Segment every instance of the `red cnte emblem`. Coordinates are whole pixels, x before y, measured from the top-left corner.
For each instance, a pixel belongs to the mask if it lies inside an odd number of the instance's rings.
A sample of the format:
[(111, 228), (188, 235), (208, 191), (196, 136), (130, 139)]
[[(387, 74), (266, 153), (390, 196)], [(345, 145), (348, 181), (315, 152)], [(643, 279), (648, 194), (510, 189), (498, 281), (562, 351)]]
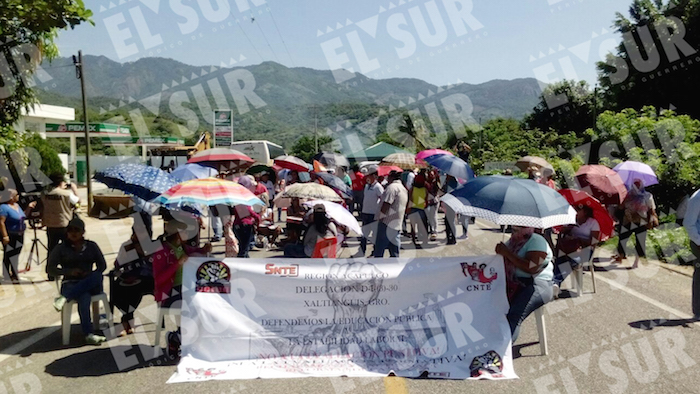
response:
[(476, 281), (487, 284), (492, 282), (497, 278), (497, 274), (492, 267), (489, 271), (489, 276), (486, 276), (485, 272), (487, 265), (483, 263), (477, 267), (477, 263), (475, 262), (471, 264), (464, 262), (461, 264), (464, 276), (471, 278)]

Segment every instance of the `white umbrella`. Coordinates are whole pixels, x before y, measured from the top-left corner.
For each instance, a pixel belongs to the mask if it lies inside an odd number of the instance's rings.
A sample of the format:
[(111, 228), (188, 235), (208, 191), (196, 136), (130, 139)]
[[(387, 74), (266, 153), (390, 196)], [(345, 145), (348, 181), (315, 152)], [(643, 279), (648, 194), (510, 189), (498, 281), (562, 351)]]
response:
[(356, 218), (344, 207), (338, 203), (322, 200), (313, 200), (302, 203), (311, 208), (318, 204), (324, 205), (327, 215), (338, 223), (347, 227), (357, 234), (362, 234), (362, 230), (360, 225)]

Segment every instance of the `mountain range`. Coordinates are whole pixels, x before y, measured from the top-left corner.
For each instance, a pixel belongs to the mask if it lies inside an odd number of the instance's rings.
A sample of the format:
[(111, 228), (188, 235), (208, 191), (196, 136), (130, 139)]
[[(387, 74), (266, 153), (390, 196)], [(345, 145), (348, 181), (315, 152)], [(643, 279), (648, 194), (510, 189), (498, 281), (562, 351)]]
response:
[[(319, 128), (341, 123), (352, 126), (382, 115), (407, 112), (417, 114), (419, 110), (427, 120), (430, 112), (438, 112), (446, 125), (457, 115), (469, 114), (469, 101), (474, 106), (470, 116), (480, 122), (496, 117), (523, 118), (537, 103), (542, 88), (534, 78), (495, 80), (480, 84), (458, 83), (446, 86), (436, 86), (421, 80), (404, 78), (372, 79), (359, 73), (341, 84), (336, 82), (337, 75), (348, 76), (348, 71), (315, 70), (308, 68), (289, 68), (271, 61), (245, 67), (196, 67), (165, 58), (144, 58), (130, 63), (119, 63), (102, 56), (84, 56), (86, 89), (90, 107), (102, 121), (120, 117), (133, 124), (133, 111), (138, 109), (145, 118), (166, 120), (191, 130), (211, 130), (212, 109), (234, 108), (236, 139), (268, 139), (288, 147), (302, 135), (313, 133), (315, 119)], [(41, 103), (80, 107), (80, 85), (70, 58), (59, 58), (43, 65), (43, 81), (37, 81)], [(374, 136), (364, 131), (359, 133), (362, 141), (372, 142)], [(170, 127), (156, 133), (171, 133), (178, 128)]]

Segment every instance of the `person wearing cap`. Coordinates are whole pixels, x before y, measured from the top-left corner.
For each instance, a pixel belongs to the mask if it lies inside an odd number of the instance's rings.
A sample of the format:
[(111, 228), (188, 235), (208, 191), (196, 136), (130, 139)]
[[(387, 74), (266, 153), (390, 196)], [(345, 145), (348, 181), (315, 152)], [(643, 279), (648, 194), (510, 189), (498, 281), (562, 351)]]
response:
[(322, 204), (318, 204), (313, 207), (313, 222), (307, 230), (304, 236), (302, 244), (289, 244), (284, 247), (284, 257), (311, 257), (318, 242), (325, 239), (336, 238), (338, 233), (337, 228), (327, 215), (325, 206)]
[(363, 257), (366, 252), (367, 242), (372, 233), (376, 239), (377, 224), (375, 218), (379, 211), (381, 197), (384, 191), (384, 187), (378, 182), (378, 165), (372, 165), (367, 168), (367, 173), (364, 179), (366, 182), (363, 193), (363, 202), (361, 214), (362, 226), (362, 237), (360, 243), (360, 251)]
[(75, 301), (78, 306), (81, 328), (88, 344), (98, 345), (107, 339), (103, 336), (94, 334), (90, 316), (91, 296), (103, 293), (103, 281), (102, 274), (107, 269), (104, 257), (98, 245), (94, 242), (84, 238), (85, 230), (85, 224), (80, 218), (74, 217), (68, 224), (66, 230), (66, 240), (55, 248), (48, 258), (47, 267), (49, 275), (54, 277), (63, 276), (60, 294), (54, 301), (53, 307), (60, 312), (68, 301)]
[(380, 202), (380, 209), (375, 218), (378, 222), (377, 234), (374, 253), (374, 257), (382, 258), (386, 249), (389, 249), (390, 257), (399, 257), (400, 245), (400, 233), (408, 201), (408, 193), (401, 181), (400, 173), (396, 171), (391, 171), (388, 177), (390, 182), (382, 195)]

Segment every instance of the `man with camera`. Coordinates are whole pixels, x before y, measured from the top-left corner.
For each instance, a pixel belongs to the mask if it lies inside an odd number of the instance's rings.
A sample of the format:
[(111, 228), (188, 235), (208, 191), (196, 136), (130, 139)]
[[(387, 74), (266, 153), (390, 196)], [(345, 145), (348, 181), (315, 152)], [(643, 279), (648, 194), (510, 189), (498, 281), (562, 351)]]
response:
[[(52, 183), (46, 191), (41, 196), (41, 203), (42, 223), (47, 227), (48, 251), (49, 257), (54, 249), (60, 242), (65, 241), (66, 233), (66, 229), (70, 221), (73, 217), (73, 212), (80, 200), (77, 196), (73, 187), (68, 187), (64, 179), (64, 174), (56, 173), (49, 177)], [(47, 274), (50, 281), (54, 279), (48, 272), (48, 263), (47, 265)]]

